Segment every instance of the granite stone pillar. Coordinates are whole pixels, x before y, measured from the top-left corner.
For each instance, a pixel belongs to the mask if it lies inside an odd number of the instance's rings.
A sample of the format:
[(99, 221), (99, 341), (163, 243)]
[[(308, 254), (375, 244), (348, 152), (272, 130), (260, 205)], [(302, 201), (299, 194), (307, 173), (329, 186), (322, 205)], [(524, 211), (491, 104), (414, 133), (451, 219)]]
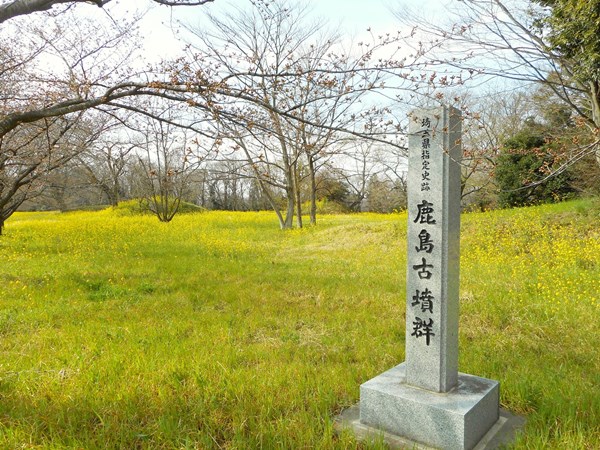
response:
[(450, 106), (431, 109), (422, 109), (412, 112), (409, 131), (407, 294), (406, 303), (406, 361), (360, 386), (360, 421), (363, 425), (430, 446), (446, 449), (472, 449), (499, 419), (499, 384), (494, 381), (458, 372), (458, 355), (460, 196), (461, 122), (460, 111)]

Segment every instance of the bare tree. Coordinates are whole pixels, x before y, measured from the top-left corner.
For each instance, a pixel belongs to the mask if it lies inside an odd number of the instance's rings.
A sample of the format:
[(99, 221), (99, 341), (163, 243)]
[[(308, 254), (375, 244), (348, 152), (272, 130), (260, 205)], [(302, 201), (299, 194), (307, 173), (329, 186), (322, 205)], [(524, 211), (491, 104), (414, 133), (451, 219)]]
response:
[(206, 182), (208, 185), (208, 200), (211, 208), (229, 210), (246, 210), (251, 209), (250, 201), (249, 197), (252, 190), (253, 176), (246, 174), (246, 162), (229, 158), (225, 158), (214, 162), (206, 169)]
[[(220, 132), (227, 139), (233, 141), (238, 152), (247, 163), (270, 202), (279, 219), (281, 228), (291, 228), (294, 214), (294, 208), (297, 203), (299, 148), (289, 139), (286, 119), (279, 111), (288, 111), (294, 99), (290, 99), (288, 93), (293, 90), (298, 78), (294, 71), (298, 68), (298, 61), (306, 52), (303, 47), (308, 48), (310, 39), (318, 29), (318, 25), (306, 26), (302, 24), (302, 18), (306, 13), (306, 8), (288, 9), (281, 1), (271, 4), (259, 3), (249, 11), (239, 9), (220, 18), (210, 16), (212, 28), (208, 30), (193, 30), (200, 44), (195, 46), (203, 57), (196, 57), (205, 63), (210, 61), (222, 78), (228, 79), (230, 85), (250, 101), (233, 103), (227, 98), (220, 98), (221, 106), (215, 110), (215, 118), (220, 125)], [(281, 214), (275, 191), (284, 191), (287, 202), (285, 213)], [(297, 215), (298, 225), (301, 226), (301, 216)]]
[(114, 139), (103, 137), (94, 145), (86, 151), (79, 155), (76, 159), (78, 166), (84, 170), (90, 184), (100, 189), (109, 204), (113, 206), (117, 206), (124, 196), (124, 179), (131, 165), (133, 157), (133, 151), (136, 146), (131, 143), (119, 138), (115, 136)]
[[(335, 52), (335, 43), (330, 39), (317, 39), (323, 44), (311, 46), (311, 51), (301, 63), (308, 75), (298, 80), (291, 92), (296, 101), (305, 104), (295, 113), (300, 120), (295, 122), (287, 119), (290, 142), (297, 148), (296, 153), (301, 156), (305, 162), (308, 176), (310, 209), (309, 213), (311, 226), (316, 224), (318, 180), (317, 175), (322, 167), (326, 167), (328, 162), (339, 154), (348, 135), (344, 130), (350, 130), (365, 133), (365, 119), (373, 123), (387, 112), (387, 108), (370, 108), (360, 102), (374, 91), (375, 84), (383, 82), (384, 73), (377, 70), (363, 72), (355, 69), (360, 65), (361, 58), (355, 59), (343, 53), (333, 61), (326, 56)], [(297, 215), (301, 217), (300, 189), (297, 189)], [(371, 126), (366, 134), (376, 136), (378, 130)], [(321, 73), (322, 68), (328, 69)]]
[[(3, 2), (0, 6), (0, 21), (3, 27), (0, 45), (0, 205), (1, 225), (24, 200), (40, 190), (44, 174), (60, 167), (76, 155), (71, 142), (77, 138), (70, 136), (75, 126), (93, 118), (89, 111), (100, 110), (114, 116), (117, 107), (137, 111), (135, 104), (127, 101), (131, 97), (158, 97), (167, 100), (185, 101), (188, 97), (188, 86), (174, 85), (177, 94), (171, 97), (164, 91), (170, 80), (169, 73), (134, 73), (129, 64), (136, 51), (135, 34), (137, 17), (130, 17), (123, 20), (104, 15), (94, 20), (77, 15), (77, 4), (94, 3), (103, 7), (109, 1), (87, 2), (81, 1), (16, 0)], [(172, 6), (183, 5), (200, 5), (208, 1), (156, 1), (154, 2)], [(103, 127), (89, 128), (95, 132)], [(60, 154), (54, 148), (63, 149)]]
[(82, 113), (74, 116), (51, 118), (38, 123), (23, 127), (0, 140), (0, 235), (4, 227), (5, 222), (25, 201), (41, 194), (45, 187), (44, 180), (46, 176), (54, 170), (63, 166), (77, 155), (88, 149), (98, 137), (102, 129), (85, 120)]
[[(188, 192), (190, 180), (207, 157), (212, 149), (212, 142), (206, 146), (197, 136), (193, 136), (189, 130), (181, 129), (167, 122), (145, 119), (146, 128), (142, 130), (141, 141), (137, 147), (142, 151), (138, 155), (138, 163), (141, 169), (138, 189), (138, 193), (145, 206), (163, 222), (170, 222), (177, 213), (182, 201)], [(165, 110), (160, 115), (166, 117), (172, 117), (172, 110)]]
[[(12, 22), (3, 26), (3, 39), (0, 43), (0, 50), (5, 57), (0, 63), (0, 177), (0, 216), (4, 222), (25, 200), (42, 192), (45, 177), (54, 170), (61, 167), (85, 150), (89, 149), (90, 145), (108, 125), (107, 120), (92, 110), (71, 108), (59, 99), (74, 97), (85, 103), (84, 98), (90, 94), (91, 84), (102, 84), (112, 78), (111, 71), (118, 71), (122, 62), (128, 58), (130, 49), (125, 41), (129, 33), (123, 30), (108, 30), (109, 25), (83, 20), (77, 22), (67, 30), (63, 25), (73, 17), (69, 11), (58, 18), (49, 18), (44, 23), (24, 21)], [(61, 104), (64, 114), (47, 113), (57, 101)], [(20, 40), (22, 46), (13, 45)]]
[[(317, 221), (314, 194), (316, 190), (315, 176), (319, 167), (328, 157), (328, 151), (343, 133), (385, 140), (382, 123), (378, 119), (386, 109), (358, 105), (360, 98), (383, 88), (382, 78), (385, 72), (373, 60), (374, 50), (366, 47), (353, 55), (344, 51), (335, 37), (326, 33), (320, 23), (306, 21), (307, 6), (279, 1), (269, 2), (258, 1), (250, 11), (240, 9), (220, 17), (209, 16), (213, 27), (191, 30), (197, 39), (191, 41), (197, 53), (189, 55), (186, 68), (182, 64), (181, 77), (198, 80), (198, 71), (222, 89), (210, 98), (214, 119), (219, 125), (217, 132), (227, 141), (233, 142), (237, 158), (246, 160), (246, 167), (264, 191), (278, 217), (281, 228), (292, 228), (294, 215), (298, 226), (302, 226), (301, 185), (304, 181), (302, 167), (307, 167), (312, 191), (311, 222)], [(278, 197), (281, 192), (286, 199), (282, 212)]]
[(350, 194), (348, 200), (348, 206), (351, 211), (362, 211), (366, 209), (365, 201), (367, 197), (369, 185), (369, 180), (375, 178), (384, 171), (384, 167), (379, 164), (382, 158), (376, 148), (376, 144), (367, 140), (353, 139), (344, 143), (345, 147), (341, 153), (346, 156), (342, 166), (338, 167), (336, 171), (339, 177), (343, 179), (350, 189)]
[[(452, 68), (480, 79), (499, 77), (518, 83), (536, 83), (546, 87), (580, 119), (580, 124), (588, 129), (586, 143), (567, 155), (567, 161), (556, 170), (559, 174), (567, 166), (593, 153), (600, 165), (600, 150), (598, 132), (600, 125), (600, 80), (597, 74), (597, 53), (590, 53), (589, 47), (597, 48), (597, 9), (589, 9), (570, 7), (567, 2), (542, 0), (466, 0), (457, 5), (450, 25), (435, 25), (417, 17), (397, 14), (402, 21), (415, 27), (415, 34), (420, 41), (420, 51), (431, 66)], [(587, 70), (590, 61), (596, 61), (594, 71)], [(560, 10), (561, 19), (553, 13)], [(583, 33), (588, 33), (587, 38), (582, 40)], [(572, 44), (581, 43), (575, 50)], [(588, 2), (580, 2), (589, 6)]]
[[(83, 111), (105, 105), (117, 104), (124, 99), (134, 96), (156, 96), (169, 99), (164, 90), (171, 84), (179, 95), (188, 92), (188, 86), (170, 82), (174, 80), (167, 74), (133, 73), (127, 64), (138, 46), (134, 40), (137, 22), (140, 18), (135, 16), (117, 20), (103, 15), (93, 20), (77, 15), (75, 5), (86, 4), (107, 5), (111, 0), (13, 0), (0, 5), (0, 23), (7, 21), (0, 44), (0, 81), (3, 85), (2, 108), (0, 112), (0, 138), (20, 126), (45, 119)], [(201, 5), (214, 0), (148, 0), (154, 3), (171, 6), (186, 6)], [(44, 13), (44, 20), (36, 20), (36, 12)], [(52, 7), (61, 5), (63, 10), (54, 11)], [(52, 14), (43, 12), (52, 9)]]

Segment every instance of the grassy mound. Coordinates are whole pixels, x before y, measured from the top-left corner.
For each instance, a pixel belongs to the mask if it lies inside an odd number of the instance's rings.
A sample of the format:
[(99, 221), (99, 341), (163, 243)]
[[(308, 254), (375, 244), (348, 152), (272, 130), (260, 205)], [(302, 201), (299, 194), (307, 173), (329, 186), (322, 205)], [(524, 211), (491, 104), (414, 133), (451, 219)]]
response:
[[(118, 206), (110, 208), (117, 216), (129, 216), (144, 215), (148, 214), (152, 215), (154, 213), (149, 209), (147, 202), (137, 199), (119, 202)], [(206, 212), (206, 209), (200, 206), (187, 202), (182, 201), (179, 206), (177, 214), (190, 214)]]

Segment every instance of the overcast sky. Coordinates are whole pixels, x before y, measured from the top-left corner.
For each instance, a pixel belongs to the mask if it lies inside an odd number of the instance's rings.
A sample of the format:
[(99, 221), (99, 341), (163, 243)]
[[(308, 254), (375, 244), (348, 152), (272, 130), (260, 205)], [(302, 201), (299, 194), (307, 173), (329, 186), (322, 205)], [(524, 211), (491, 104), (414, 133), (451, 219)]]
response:
[[(335, 29), (339, 26), (344, 36), (359, 38), (369, 27), (378, 32), (393, 32), (399, 28), (399, 23), (392, 11), (402, 11), (404, 7), (412, 8), (421, 15), (435, 17), (443, 16), (446, 6), (453, 0), (311, 0), (315, 17), (326, 19), (328, 25)], [(249, 4), (248, 0), (216, 0), (201, 7), (187, 8), (171, 8), (155, 6), (150, 11), (144, 20), (145, 45), (150, 56), (157, 59), (169, 55), (177, 44), (168, 24), (180, 21), (197, 24), (206, 10), (215, 14), (234, 5), (240, 5)], [(128, 0), (120, 2), (119, 8), (130, 7), (137, 5), (144, 7), (148, 5), (147, 0)]]

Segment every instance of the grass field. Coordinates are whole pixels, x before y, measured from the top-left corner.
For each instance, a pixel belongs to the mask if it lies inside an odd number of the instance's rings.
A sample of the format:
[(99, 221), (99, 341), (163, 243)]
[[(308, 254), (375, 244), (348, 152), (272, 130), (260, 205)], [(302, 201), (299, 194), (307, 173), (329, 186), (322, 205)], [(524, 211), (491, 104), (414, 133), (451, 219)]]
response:
[[(358, 401), (359, 384), (404, 360), (404, 306), (406, 214), (321, 216), (318, 227), (281, 232), (272, 213), (236, 213), (214, 212), (178, 216), (166, 225), (149, 216), (124, 215), (107, 210), (81, 213), (18, 213), (11, 218), (0, 241), (0, 448), (89, 449), (270, 448), (303, 449), (380, 448), (356, 443), (348, 433), (337, 437), (333, 430), (333, 416)], [(599, 449), (600, 437), (600, 206), (590, 200), (532, 208), (463, 215), (461, 270), (460, 371), (501, 381), (501, 405), (528, 418), (526, 429), (513, 448)]]

